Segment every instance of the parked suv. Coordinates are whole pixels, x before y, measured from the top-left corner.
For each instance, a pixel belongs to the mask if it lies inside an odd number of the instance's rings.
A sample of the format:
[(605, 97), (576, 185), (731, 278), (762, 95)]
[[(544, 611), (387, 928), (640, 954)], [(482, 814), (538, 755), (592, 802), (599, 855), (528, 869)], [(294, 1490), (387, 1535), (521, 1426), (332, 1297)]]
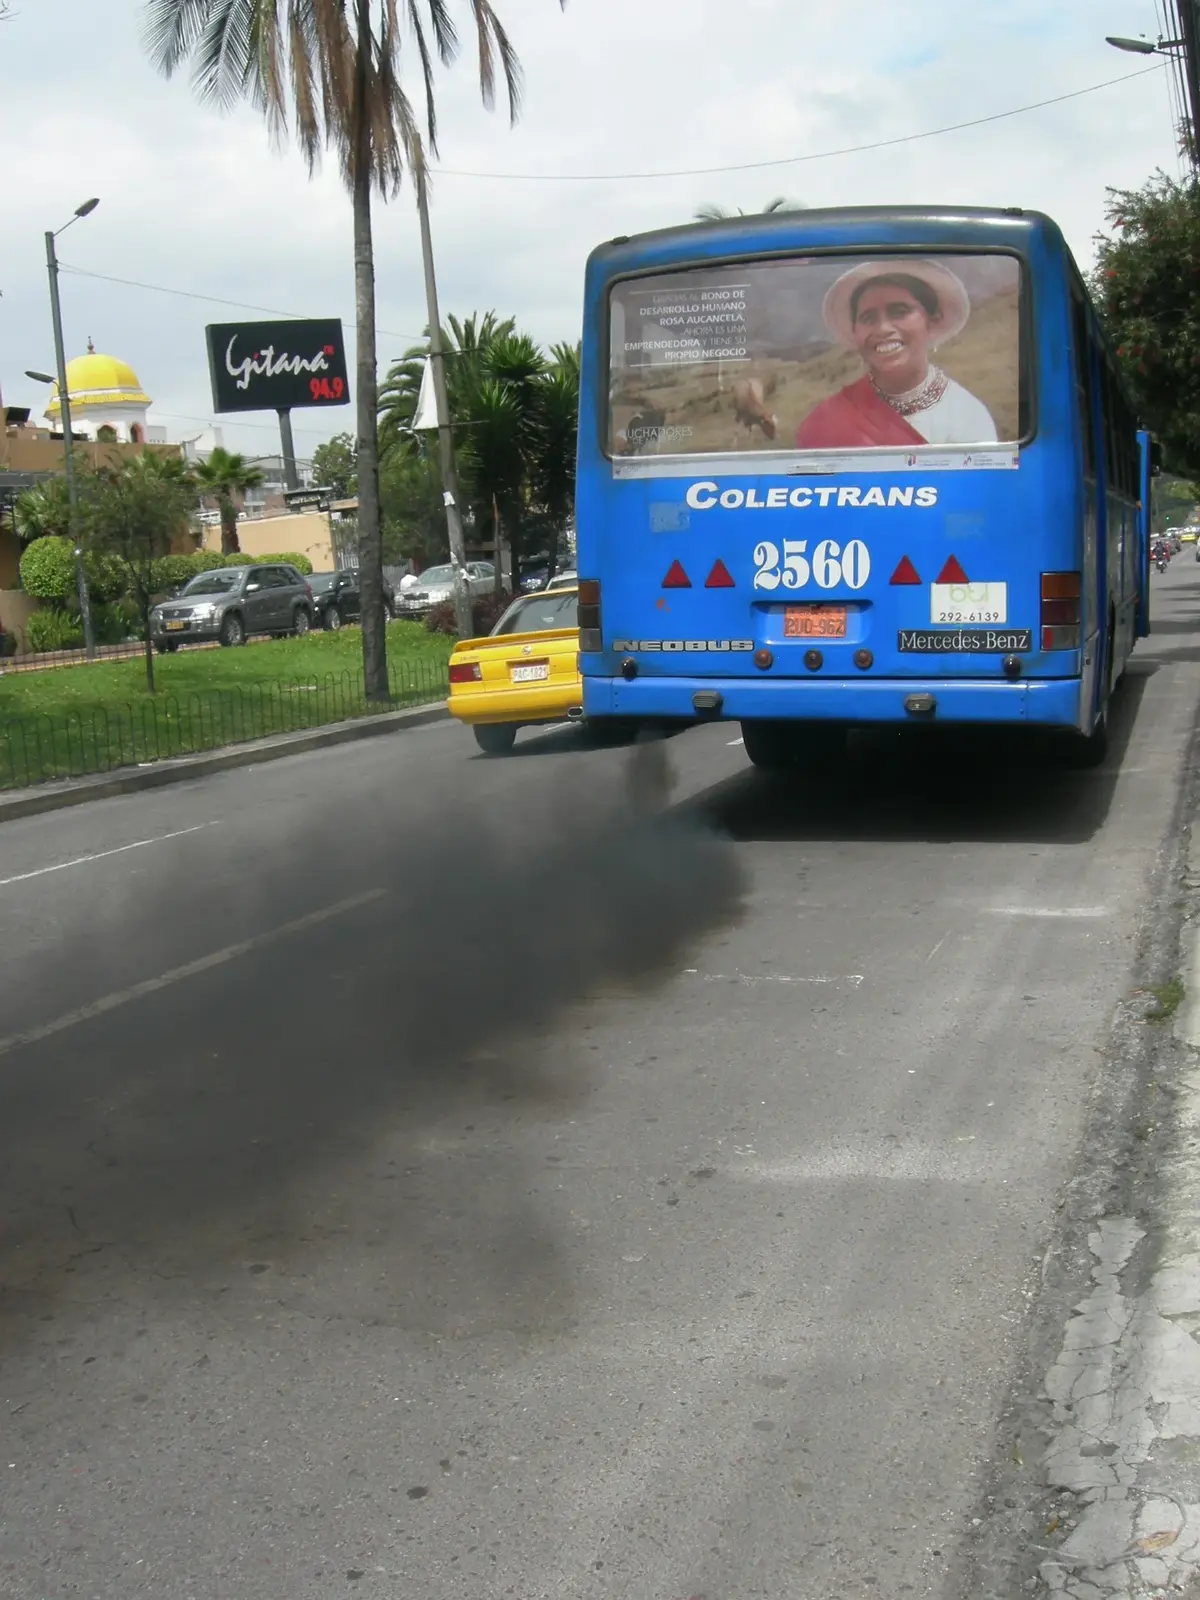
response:
[(198, 575), (173, 599), (153, 607), (150, 617), (151, 639), (157, 651), (173, 651), (184, 643), (216, 640), (227, 647), (243, 644), (249, 636), (259, 634), (278, 635), (307, 633), (313, 620), (313, 598), (306, 579), (291, 565), (275, 564), (217, 568)]
[[(314, 573), (307, 579), (313, 597), (314, 623), (328, 630), (336, 630), (346, 622), (361, 619), (360, 575), (358, 569), (346, 569), (341, 571)], [(383, 587), (385, 614), (389, 618), (395, 615), (395, 596), (391, 585), (385, 579)]]

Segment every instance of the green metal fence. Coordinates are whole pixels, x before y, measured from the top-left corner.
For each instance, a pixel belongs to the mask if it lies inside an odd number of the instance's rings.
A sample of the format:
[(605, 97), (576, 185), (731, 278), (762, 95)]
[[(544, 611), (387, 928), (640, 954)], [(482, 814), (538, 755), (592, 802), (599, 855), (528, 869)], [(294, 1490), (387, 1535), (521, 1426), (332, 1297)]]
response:
[(389, 664), (391, 705), (367, 704), (361, 671), (346, 671), (297, 680), (254, 683), (178, 694), (165, 692), (133, 701), (27, 716), (0, 716), (0, 790), (23, 788), (61, 779), (92, 775), (215, 749), (268, 736), (296, 732), (396, 708), (436, 702), (448, 693), (447, 667), (444, 662), (419, 660)]

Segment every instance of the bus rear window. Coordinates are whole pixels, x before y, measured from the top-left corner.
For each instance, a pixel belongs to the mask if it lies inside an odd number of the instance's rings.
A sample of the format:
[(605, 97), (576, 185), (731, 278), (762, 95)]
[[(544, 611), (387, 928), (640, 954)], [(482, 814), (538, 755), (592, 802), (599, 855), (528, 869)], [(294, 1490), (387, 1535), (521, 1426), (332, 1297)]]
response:
[(831, 451), (1013, 444), (1022, 437), (1021, 267), (1012, 255), (996, 253), (898, 257), (821, 255), (704, 266), (617, 281), (610, 291), (610, 384), (607, 444), (612, 456), (725, 454), (742, 451)]

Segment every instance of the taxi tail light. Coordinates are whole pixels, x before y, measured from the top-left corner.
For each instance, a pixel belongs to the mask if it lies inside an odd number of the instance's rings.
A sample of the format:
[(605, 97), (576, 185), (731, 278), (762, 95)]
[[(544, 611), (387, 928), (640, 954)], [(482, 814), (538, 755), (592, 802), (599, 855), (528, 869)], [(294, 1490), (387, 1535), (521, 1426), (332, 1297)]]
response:
[(1041, 576), (1041, 606), (1040, 610), (1041, 646), (1043, 650), (1079, 649), (1081, 641), (1081, 618), (1082, 592), (1081, 573), (1077, 571), (1043, 572)]
[(449, 667), (449, 683), (462, 683), (482, 681), (482, 672), (480, 662), (464, 662), (456, 663), (452, 662)]
[(578, 625), (580, 632), (580, 650), (584, 653), (599, 653), (602, 649), (601, 614), (601, 588), (599, 580), (581, 579), (578, 584)]

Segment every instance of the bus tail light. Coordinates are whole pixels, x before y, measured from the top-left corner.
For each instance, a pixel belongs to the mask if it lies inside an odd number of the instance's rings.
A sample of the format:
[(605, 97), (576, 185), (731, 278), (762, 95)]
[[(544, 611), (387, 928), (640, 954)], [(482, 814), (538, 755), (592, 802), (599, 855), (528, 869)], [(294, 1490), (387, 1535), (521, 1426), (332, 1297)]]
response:
[(1081, 573), (1077, 571), (1062, 572), (1045, 572), (1041, 574), (1041, 600), (1040, 617), (1042, 650), (1053, 650), (1079, 649), (1081, 641), (1081, 615), (1082, 593)]
[(451, 662), (448, 675), (450, 683), (462, 683), (482, 681), (482, 672), (480, 662)]
[(601, 587), (598, 580), (581, 579), (578, 584), (578, 609), (579, 645), (581, 653), (599, 653), (602, 649), (601, 610)]

